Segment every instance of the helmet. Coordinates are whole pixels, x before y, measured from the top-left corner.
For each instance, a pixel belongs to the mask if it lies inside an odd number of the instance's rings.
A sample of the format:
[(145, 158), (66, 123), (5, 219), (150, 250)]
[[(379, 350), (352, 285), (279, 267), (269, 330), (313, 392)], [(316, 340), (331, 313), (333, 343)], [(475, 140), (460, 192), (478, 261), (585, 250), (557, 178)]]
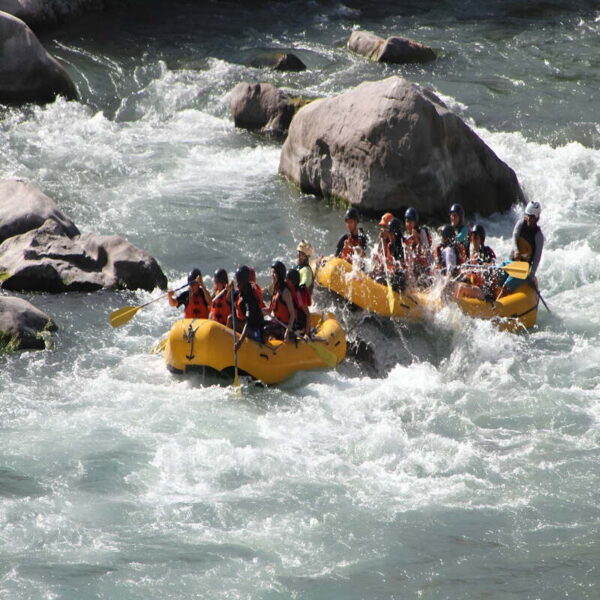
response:
[(221, 268), (221, 269), (216, 270), (214, 274), (214, 278), (215, 282), (225, 284), (229, 283), (228, 282), (228, 277), (227, 272), (226, 270)]
[(473, 225), (469, 231), (470, 234), (477, 235), (480, 237), (481, 243), (484, 243), (486, 235), (485, 229), (482, 225), (478, 224), (474, 225)]
[(400, 233), (402, 230), (402, 222), (401, 220), (397, 218), (392, 218), (388, 224), (387, 228), (390, 233), (395, 233), (393, 234)]
[(346, 221), (352, 219), (358, 221), (359, 221), (359, 214), (356, 208), (349, 208), (346, 212), (344, 216), (344, 220)]
[(406, 220), (418, 222), (418, 214), (415, 208), (411, 207), (410, 207), (405, 211), (404, 218)]
[(198, 268), (194, 268), (188, 275), (188, 283), (192, 283), (194, 281), (198, 278), (202, 278), (202, 274), (200, 270)]
[(235, 277), (238, 284), (239, 285), (247, 284), (250, 280), (250, 270), (248, 266), (244, 265), (238, 268), (235, 274)]
[(270, 267), (274, 270), (278, 280), (282, 281), (285, 280), (286, 276), (286, 268), (283, 262), (279, 261), (275, 261)]
[(463, 219), (464, 215), (464, 209), (462, 205), (458, 203), (454, 203), (450, 208), (449, 210), (449, 214), (451, 213), (455, 213), (459, 214)]
[(299, 286), (300, 282), (300, 274), (298, 270), (296, 269), (290, 269), (287, 273), (287, 278), (294, 286), (296, 288)]
[(440, 231), (440, 235), (443, 241), (444, 240), (450, 240), (450, 241), (454, 240), (455, 236), (455, 232), (453, 227), (452, 226), (447, 224), (442, 227)]
[(536, 219), (540, 217), (541, 211), (541, 206), (539, 202), (535, 201), (530, 201), (527, 205), (525, 209), (525, 215), (532, 216), (536, 217)]
[(313, 248), (309, 242), (305, 240), (301, 240), (298, 245), (297, 248), (297, 252), (301, 252), (304, 253), (307, 257), (311, 257), (313, 252)]
[(380, 221), (379, 224), (380, 227), (387, 227), (392, 220), (394, 218), (392, 213), (388, 212), (382, 216)]

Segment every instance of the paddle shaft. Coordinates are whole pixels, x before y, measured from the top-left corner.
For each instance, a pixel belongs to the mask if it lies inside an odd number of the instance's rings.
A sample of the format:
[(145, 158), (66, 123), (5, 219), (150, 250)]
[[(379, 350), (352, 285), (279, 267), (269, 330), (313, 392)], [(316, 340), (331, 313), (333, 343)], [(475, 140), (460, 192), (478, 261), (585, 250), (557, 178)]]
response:
[(240, 386), (238, 374), (238, 363), (237, 342), (236, 319), (236, 314), (235, 309), (233, 288), (230, 293), (230, 301), (232, 321), (233, 337), (233, 346), (234, 368), (234, 380), (233, 384), (236, 388)]

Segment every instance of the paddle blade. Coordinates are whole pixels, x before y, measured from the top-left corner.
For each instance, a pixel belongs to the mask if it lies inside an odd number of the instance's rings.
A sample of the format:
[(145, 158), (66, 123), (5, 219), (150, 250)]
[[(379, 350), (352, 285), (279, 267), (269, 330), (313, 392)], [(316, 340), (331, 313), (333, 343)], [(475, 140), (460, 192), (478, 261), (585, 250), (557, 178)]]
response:
[(503, 270), (510, 276), (516, 279), (526, 279), (529, 274), (530, 266), (528, 262), (522, 261), (516, 261), (500, 267)]
[(0, 275), (0, 283), (11, 277), (11, 273), (9, 272), (1, 272)]
[(153, 354), (159, 354), (161, 353), (165, 350), (167, 342), (167, 338), (164, 338), (158, 342), (150, 349), (150, 353)]
[(307, 342), (313, 350), (326, 365), (331, 368), (335, 368), (338, 362), (337, 357), (334, 353), (327, 349), (324, 345), (307, 340)]
[(395, 299), (393, 290), (388, 280), (387, 289), (387, 296), (389, 307), (389, 309), (392, 316), (394, 312)]
[(110, 313), (109, 318), (109, 322), (111, 326), (115, 328), (123, 325), (132, 319), (135, 315), (141, 308), (141, 306), (134, 306), (130, 307), (124, 307)]

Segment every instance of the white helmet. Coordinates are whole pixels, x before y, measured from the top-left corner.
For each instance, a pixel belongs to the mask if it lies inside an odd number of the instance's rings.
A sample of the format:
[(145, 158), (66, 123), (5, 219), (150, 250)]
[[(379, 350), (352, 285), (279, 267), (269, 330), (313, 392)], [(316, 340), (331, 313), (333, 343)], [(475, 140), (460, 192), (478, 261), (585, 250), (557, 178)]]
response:
[(541, 212), (541, 206), (539, 202), (535, 201), (530, 201), (527, 205), (525, 209), (525, 215), (534, 216), (538, 219), (539, 219)]

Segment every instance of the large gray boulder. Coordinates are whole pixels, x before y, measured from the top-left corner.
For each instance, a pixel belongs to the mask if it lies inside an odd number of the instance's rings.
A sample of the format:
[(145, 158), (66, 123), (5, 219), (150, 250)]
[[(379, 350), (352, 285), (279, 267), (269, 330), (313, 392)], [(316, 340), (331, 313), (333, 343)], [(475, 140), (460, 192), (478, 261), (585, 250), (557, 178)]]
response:
[(62, 235), (73, 237), (80, 234), (79, 230), (67, 215), (58, 207), (56, 203), (30, 182), (20, 179), (2, 179), (0, 183), (0, 243), (4, 242), (7, 238), (27, 232), (40, 227), (46, 220), (51, 219), (57, 224)]
[(347, 44), (348, 49), (356, 53), (364, 56), (374, 61), (399, 64), (419, 62), (419, 63), (428, 62), (436, 58), (436, 54), (433, 49), (419, 42), (406, 38), (395, 36), (384, 39), (372, 33), (358, 30), (352, 32)]
[(0, 0), (0, 10), (8, 13), (24, 21), (32, 28), (36, 28), (55, 25), (60, 22), (76, 16), (88, 10), (98, 10), (104, 8), (105, 4), (104, 0)]
[(280, 158), (279, 172), (299, 185), (302, 191), (344, 201), (367, 213), (395, 212), (407, 206), (414, 206), (425, 216), (447, 218), (448, 207), (455, 202), (461, 202), (468, 213), (478, 212), (483, 215), (508, 210), (515, 201), (523, 201), (523, 195), (515, 173), (455, 114), (434, 94), (400, 77), (391, 77), (382, 81), (366, 82), (347, 92), (328, 99), (316, 100), (299, 110), (292, 122)]
[(230, 94), (230, 105), (232, 114), (236, 127), (282, 136), (286, 134), (290, 123), (294, 115), (300, 106), (304, 105), (307, 101), (294, 97), (288, 93), (268, 83), (261, 83), (253, 84), (242, 82), (234, 87)]
[(51, 102), (59, 95), (72, 99), (77, 98), (77, 91), (74, 84), (65, 70), (44, 48), (30, 28), (22, 20), (0, 11), (0, 103)]
[(47, 345), (50, 333), (58, 328), (50, 316), (23, 299), (5, 296), (0, 296), (0, 353), (10, 351), (29, 349), (44, 349)]
[(4, 289), (24, 291), (41, 291), (55, 293), (71, 291), (95, 291), (102, 288), (125, 289), (142, 289), (150, 291), (157, 287), (166, 289), (167, 279), (154, 258), (144, 251), (134, 246), (119, 236), (102, 236), (86, 234), (74, 238), (64, 237), (60, 225), (49, 219), (37, 229), (7, 239), (0, 246), (0, 271), (6, 274), (2, 285)]

